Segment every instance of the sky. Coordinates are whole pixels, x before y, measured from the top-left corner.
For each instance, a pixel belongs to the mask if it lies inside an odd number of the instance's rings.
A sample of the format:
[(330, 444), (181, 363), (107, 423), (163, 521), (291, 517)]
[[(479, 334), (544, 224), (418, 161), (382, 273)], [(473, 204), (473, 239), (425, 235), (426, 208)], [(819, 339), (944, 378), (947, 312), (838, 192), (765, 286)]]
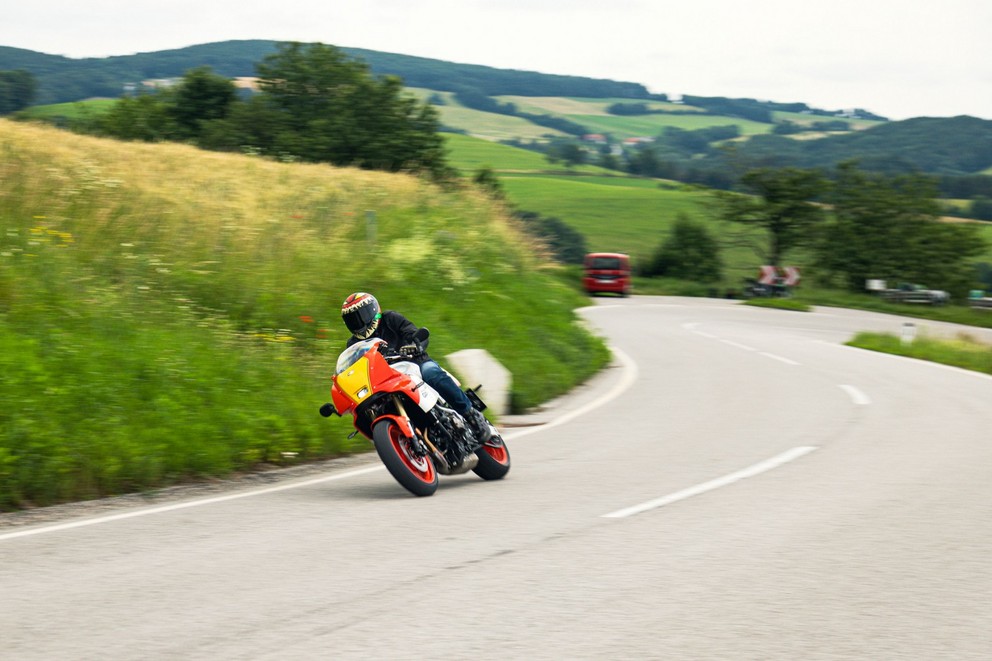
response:
[(892, 119), (970, 115), (992, 120), (992, 3), (987, 0), (837, 0), (813, 3), (791, 0), (367, 0), (255, 0), (6, 0), (0, 11), (0, 45), (77, 58), (125, 55), (237, 39), (315, 42), (504, 68), (635, 82), (656, 93), (755, 98), (780, 102), (801, 102), (827, 110), (861, 108)]

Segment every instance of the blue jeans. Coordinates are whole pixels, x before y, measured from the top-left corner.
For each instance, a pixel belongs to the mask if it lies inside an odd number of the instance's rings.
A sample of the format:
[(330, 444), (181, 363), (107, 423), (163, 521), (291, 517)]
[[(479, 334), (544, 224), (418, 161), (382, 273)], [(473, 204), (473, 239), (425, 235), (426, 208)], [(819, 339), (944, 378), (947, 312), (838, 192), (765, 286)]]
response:
[(440, 393), (442, 398), (459, 413), (463, 415), (468, 413), (472, 407), (471, 403), (467, 396), (449, 375), (434, 360), (426, 360), (420, 367), (424, 381)]

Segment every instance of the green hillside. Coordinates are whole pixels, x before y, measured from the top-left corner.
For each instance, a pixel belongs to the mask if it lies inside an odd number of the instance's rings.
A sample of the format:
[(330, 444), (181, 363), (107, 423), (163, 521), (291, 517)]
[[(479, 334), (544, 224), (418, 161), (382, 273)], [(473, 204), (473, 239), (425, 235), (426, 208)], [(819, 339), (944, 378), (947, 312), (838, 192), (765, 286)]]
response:
[[(486, 348), (512, 372), (514, 407), (525, 409), (561, 394), (600, 368), (609, 357), (603, 344), (578, 325), (573, 309), (587, 302), (557, 269), (530, 251), (531, 244), (499, 206), (472, 190), (445, 190), (414, 177), (317, 165), (290, 164), (246, 156), (199, 151), (186, 145), (123, 143), (0, 119), (0, 335), (0, 510), (139, 490), (277, 464), (369, 449), (362, 439), (348, 441), (348, 421), (320, 419), (316, 408), (327, 399), (330, 371), (348, 335), (339, 318), (340, 301), (354, 290), (374, 291), (386, 308), (398, 309), (432, 331), (432, 354), (439, 359), (462, 348)], [(542, 301), (542, 314), (533, 315), (534, 297)]]

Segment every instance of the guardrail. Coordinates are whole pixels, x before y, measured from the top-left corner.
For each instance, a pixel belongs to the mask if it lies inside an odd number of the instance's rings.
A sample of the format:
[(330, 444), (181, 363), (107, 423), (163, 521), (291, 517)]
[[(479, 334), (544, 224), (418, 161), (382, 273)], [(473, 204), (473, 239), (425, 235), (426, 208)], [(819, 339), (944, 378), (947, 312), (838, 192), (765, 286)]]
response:
[(969, 302), (970, 307), (978, 309), (992, 309), (992, 298), (980, 298), (978, 299), (970, 299)]

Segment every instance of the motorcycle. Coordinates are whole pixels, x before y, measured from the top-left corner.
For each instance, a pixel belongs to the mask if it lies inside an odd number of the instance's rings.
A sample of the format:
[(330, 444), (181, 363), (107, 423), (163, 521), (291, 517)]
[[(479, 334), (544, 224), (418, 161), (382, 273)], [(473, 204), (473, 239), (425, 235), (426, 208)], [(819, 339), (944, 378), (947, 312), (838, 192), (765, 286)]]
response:
[[(417, 497), (433, 495), (438, 488), (438, 475), (455, 475), (472, 471), (484, 480), (499, 480), (510, 470), (510, 456), (504, 441), (496, 428), (489, 423), (490, 438), (484, 442), (477, 438), (464, 418), (449, 406), (435, 389), (423, 381), (419, 365), (410, 359), (425, 351), (429, 338), (429, 330), (420, 327), (415, 336), (414, 353), (396, 351), (380, 338), (357, 342), (341, 353), (337, 361), (331, 391), (332, 401), (319, 408), (323, 417), (353, 415), (355, 431), (349, 438), (361, 433), (372, 442), (380, 459), (397, 482)], [(465, 390), (474, 408), (483, 412), (486, 406), (476, 392), (480, 387)]]

